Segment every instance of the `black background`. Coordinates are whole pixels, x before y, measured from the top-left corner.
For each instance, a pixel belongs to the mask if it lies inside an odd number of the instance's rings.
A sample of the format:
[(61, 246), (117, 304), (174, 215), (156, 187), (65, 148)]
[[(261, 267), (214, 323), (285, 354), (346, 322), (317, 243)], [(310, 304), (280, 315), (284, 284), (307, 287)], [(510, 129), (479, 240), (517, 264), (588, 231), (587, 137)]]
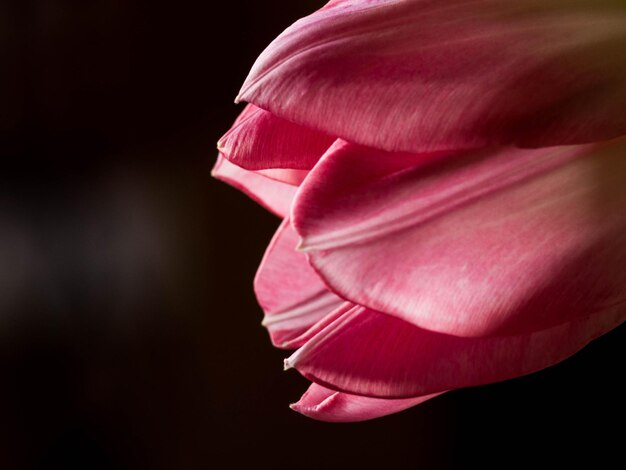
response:
[(520, 462), (535, 466), (587, 463), (593, 468), (620, 467), (624, 439), (623, 328), (601, 338), (566, 363), (528, 377), (489, 386), (453, 392), (400, 414), (367, 423), (331, 425), (306, 419), (287, 408), (308, 386), (296, 372), (281, 372), (284, 353), (270, 347), (251, 288), (254, 271), (278, 221), (241, 194), (208, 176), (216, 155), (215, 143), (242, 108), (231, 103), (256, 56), (285, 26), (322, 5), (321, 1), (281, 0), (250, 2), (163, 2), (111, 0), (5, 0), (0, 3), (0, 146), (2, 153), (0, 203), (0, 469), (367, 468), (467, 468), (474, 465), (508, 468)]

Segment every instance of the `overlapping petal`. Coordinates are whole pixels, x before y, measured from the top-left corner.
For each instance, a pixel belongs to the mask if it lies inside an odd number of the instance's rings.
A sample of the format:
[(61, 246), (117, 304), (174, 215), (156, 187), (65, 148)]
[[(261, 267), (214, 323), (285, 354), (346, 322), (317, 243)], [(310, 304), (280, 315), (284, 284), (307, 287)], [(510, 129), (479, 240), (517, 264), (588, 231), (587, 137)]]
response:
[(289, 220), (285, 220), (280, 226), (268, 248), (255, 278), (254, 286), (258, 301), (266, 314), (263, 323), (267, 328), (274, 345), (284, 348), (294, 348), (300, 346), (317, 329), (312, 329), (316, 324), (343, 305), (344, 301), (329, 291), (308, 264), (305, 256), (295, 250), (299, 238), (290, 225)]
[(420, 397), (401, 399), (384, 399), (361, 396), (335, 391), (314, 383), (309, 388), (298, 402), (291, 405), (291, 408), (308, 417), (322, 421), (333, 422), (354, 422), (368, 420), (399, 412), (422, 403), (438, 395), (436, 394)]
[(335, 139), (323, 133), (308, 129), (278, 117), (264, 110), (252, 105), (248, 105), (238, 118), (232, 127), (219, 141), (218, 148), (228, 160), (243, 168), (250, 170), (258, 170), (284, 168), (306, 170), (311, 168)]
[(397, 316), (426, 329), (462, 336), (517, 334), (542, 329), (594, 313), (626, 301), (626, 138), (600, 145), (555, 147), (533, 150), (505, 149), (437, 159), (385, 175), (380, 162), (403, 159), (348, 143), (334, 145), (303, 183), (294, 203), (293, 222), (313, 266), (335, 293), (355, 303)]
[[(279, 174), (277, 173), (272, 174), (272, 178), (257, 172), (246, 170), (235, 165), (220, 155), (212, 171), (212, 176), (225, 182), (238, 189), (256, 201), (268, 210), (281, 217), (286, 217), (289, 213), (292, 201), (295, 195), (297, 186), (278, 180)], [(290, 176), (288, 173), (284, 172), (279, 175), (284, 179), (289, 180), (297, 179), (297, 175)]]
[(577, 352), (592, 340), (616, 327), (626, 319), (626, 306), (622, 305), (596, 314), (532, 333), (498, 337), (466, 338), (427, 331), (400, 319), (359, 306), (355, 306), (312, 338), (286, 361), (287, 366), (294, 367), (307, 378), (325, 387), (347, 393), (382, 398), (408, 398), (440, 392), (451, 389), (480, 385), (512, 378), (531, 373), (555, 364)]
[(238, 98), (255, 104), (287, 120), (356, 143), (392, 151), (418, 152), (512, 144), (527, 147), (591, 142), (613, 138), (626, 133), (626, 54), (626, 2), (619, 0), (451, 0), (446, 2), (430, 0), (336, 1), (285, 30), (260, 56), (243, 86)]
[(255, 279), (255, 291), (274, 346), (299, 349), (284, 362), (314, 382), (292, 409), (318, 420), (337, 422), (369, 420), (414, 406), (447, 390), (490, 383), (528, 374), (560, 362), (626, 320), (626, 152), (626, 128), (626, 0), (332, 0), (319, 11), (288, 28), (258, 58), (237, 99), (250, 102), (218, 144), (220, 155), (212, 174), (241, 190), (284, 219), (268, 249)]

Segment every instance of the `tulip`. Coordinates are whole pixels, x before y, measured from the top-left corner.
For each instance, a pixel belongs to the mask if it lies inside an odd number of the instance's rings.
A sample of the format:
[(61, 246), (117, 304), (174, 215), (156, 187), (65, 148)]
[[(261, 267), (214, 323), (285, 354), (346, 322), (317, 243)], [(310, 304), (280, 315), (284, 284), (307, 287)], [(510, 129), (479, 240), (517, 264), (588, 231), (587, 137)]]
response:
[(312, 418), (327, 421), (358, 421), (379, 417), (414, 406), (445, 391), (506, 380), (541, 370), (568, 358), (596, 338), (620, 325), (626, 317), (626, 136), (626, 25), (626, 2), (611, 0), (448, 0), (336, 0), (288, 28), (259, 56), (237, 99), (250, 103), (218, 144), (220, 155), (213, 174), (243, 191), (284, 219), (266, 252), (255, 279), (255, 290), (272, 341), (277, 347), (296, 350), (284, 363), (312, 381), (311, 387), (292, 408)]

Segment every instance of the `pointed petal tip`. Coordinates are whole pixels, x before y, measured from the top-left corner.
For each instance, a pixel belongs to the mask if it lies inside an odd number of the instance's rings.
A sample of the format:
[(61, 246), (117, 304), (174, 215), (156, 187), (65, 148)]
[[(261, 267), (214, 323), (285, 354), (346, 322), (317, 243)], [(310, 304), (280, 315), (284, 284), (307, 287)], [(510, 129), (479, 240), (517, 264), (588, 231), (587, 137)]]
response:
[(304, 395), (300, 400), (294, 403), (289, 404), (289, 408), (294, 411), (303, 416), (309, 418), (319, 421), (333, 421), (328, 419), (329, 418), (324, 419), (324, 415), (319, 413), (320, 409), (320, 404), (314, 405), (312, 406), (303, 401)]
[(324, 421), (320, 417), (315, 415), (315, 410), (313, 410), (309, 407), (301, 402), (301, 400), (297, 402), (288, 405), (290, 409), (299, 414), (307, 418), (310, 418), (319, 421)]
[(303, 349), (299, 348), (288, 357), (284, 360), (284, 370), (294, 369), (297, 368), (298, 363), (301, 355), (302, 355)]
[(283, 218), (287, 216), (290, 210), (291, 203), (296, 189), (293, 185), (269, 178), (257, 172), (244, 169), (226, 159), (221, 153), (216, 163), (211, 171), (211, 175), (217, 179), (222, 181), (239, 190), (279, 217)]
[[(346, 243), (343, 240), (333, 237), (307, 236), (306, 239), (301, 236), (296, 247), (296, 251), (304, 253), (322, 250), (326, 250), (330, 248), (334, 248)], [(294, 214), (292, 209), (291, 219), (294, 220)]]
[(303, 240), (300, 240), (297, 245), (295, 249), (296, 251), (301, 253), (305, 253), (312, 250), (313, 248), (305, 243)]
[(219, 172), (222, 165), (221, 156), (220, 156), (215, 163), (211, 169), (210, 174), (211, 177), (218, 179), (220, 179)]
[(221, 136), (217, 142), (217, 150), (226, 155), (230, 152), (227, 151), (228, 149), (227, 139), (230, 133), (230, 130), (225, 133), (225, 134)]
[(235, 97), (234, 102), (234, 104), (239, 104), (241, 102), (242, 98), (241, 94), (239, 94)]

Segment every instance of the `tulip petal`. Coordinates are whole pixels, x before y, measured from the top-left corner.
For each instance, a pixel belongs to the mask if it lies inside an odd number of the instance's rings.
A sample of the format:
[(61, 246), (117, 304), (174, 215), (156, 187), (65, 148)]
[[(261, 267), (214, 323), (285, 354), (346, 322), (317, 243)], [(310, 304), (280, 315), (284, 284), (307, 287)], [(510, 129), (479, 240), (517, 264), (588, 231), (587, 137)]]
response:
[(246, 170), (235, 165), (227, 160), (220, 154), (214, 167), (211, 173), (213, 177), (223, 181), (238, 189), (257, 202), (271, 212), (281, 217), (286, 217), (290, 211), (291, 203), (297, 190), (296, 186), (266, 176), (255, 172)]
[(422, 403), (438, 395), (434, 394), (420, 397), (401, 399), (385, 399), (368, 397), (349, 394), (332, 390), (317, 384), (313, 383), (297, 403), (292, 404), (291, 408), (307, 417), (326, 422), (352, 422), (365, 421), (399, 412)]
[(626, 2), (611, 0), (454, 0), (443, 2), (427, 0), (336, 1), (289, 27), (258, 58), (242, 88), (238, 100), (251, 102), (285, 119), (352, 142), (392, 151), (420, 152), (514, 144), (525, 147), (582, 143), (610, 139), (626, 133), (626, 54)]
[[(325, 315), (321, 314), (317, 322), (310, 321), (308, 325), (301, 324), (290, 327), (282, 324), (282, 331), (277, 328), (271, 328), (265, 321), (264, 324), (269, 329), (271, 336), (273, 345), (281, 349), (293, 350), (301, 347), (321, 331), (341, 317), (354, 306), (348, 302), (343, 303)], [(310, 315), (308, 319), (313, 319)]]
[(254, 286), (258, 301), (266, 314), (262, 324), (268, 328), (273, 345), (283, 348), (296, 348), (308, 339), (306, 332), (345, 302), (329, 291), (309, 265), (304, 255), (295, 250), (299, 238), (287, 219), (281, 224), (267, 250), (255, 278)]
[(285, 168), (307, 170), (311, 168), (335, 139), (323, 133), (311, 130), (275, 116), (268, 112), (249, 104), (244, 110), (233, 126), (219, 141), (218, 148), (229, 161), (243, 168), (254, 170)]
[(256, 170), (255, 173), (265, 176), (269, 178), (277, 181), (286, 183), (294, 186), (298, 186), (302, 183), (304, 179), (308, 174), (310, 170), (282, 169), (268, 169), (264, 170)]
[(626, 138), (602, 145), (555, 147), (533, 150), (505, 149), (435, 160), (379, 178), (381, 162), (402, 160), (379, 151), (346, 143), (334, 145), (303, 183), (293, 204), (293, 225), (302, 238), (301, 248), (325, 283), (342, 298), (404, 319), (422, 328), (462, 336), (480, 336), (523, 333), (542, 329), (626, 302), (626, 171)]
[(534, 372), (555, 364), (576, 353), (592, 340), (616, 327), (626, 319), (626, 306), (624, 305), (584, 318), (580, 318), (548, 329), (527, 334), (500, 337), (466, 338), (437, 333), (422, 329), (400, 319), (362, 307), (356, 306), (312, 338), (286, 361), (286, 367), (294, 367), (308, 379), (325, 387), (347, 393), (383, 398), (407, 398), (509, 379)]

